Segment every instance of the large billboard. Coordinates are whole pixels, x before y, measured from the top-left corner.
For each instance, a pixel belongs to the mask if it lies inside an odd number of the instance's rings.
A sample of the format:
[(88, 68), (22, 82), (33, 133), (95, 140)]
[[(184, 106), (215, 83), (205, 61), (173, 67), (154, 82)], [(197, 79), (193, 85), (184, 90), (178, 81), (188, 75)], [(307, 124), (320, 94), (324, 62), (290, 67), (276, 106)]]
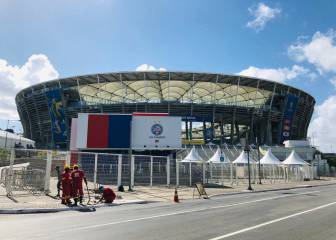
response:
[(65, 144), (66, 144), (67, 140), (67, 131), (65, 119), (64, 108), (62, 102), (61, 90), (57, 89), (55, 90), (51, 90), (47, 92), (46, 93), (47, 100), (48, 104), (49, 113), (51, 121), (51, 128), (52, 138), (56, 148)]
[(130, 147), (130, 124), (132, 117), (131, 115), (100, 114), (96, 114), (78, 113), (77, 129), (77, 149), (126, 149)]
[(298, 102), (298, 97), (290, 94), (287, 97), (286, 105), (284, 111), (283, 119), (282, 121), (281, 142), (288, 140), (291, 137), (292, 123), (294, 115), (295, 114)]
[(177, 149), (181, 148), (181, 117), (177, 117), (161, 115), (158, 116), (154, 114), (137, 114), (133, 115), (132, 122), (132, 149)]

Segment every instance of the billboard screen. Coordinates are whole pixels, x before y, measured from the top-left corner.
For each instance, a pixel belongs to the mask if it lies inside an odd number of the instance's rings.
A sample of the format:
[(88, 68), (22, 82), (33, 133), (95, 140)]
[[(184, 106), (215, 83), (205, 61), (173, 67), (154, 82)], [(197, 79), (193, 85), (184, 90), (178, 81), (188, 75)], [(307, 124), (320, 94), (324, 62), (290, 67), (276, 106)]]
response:
[(58, 90), (51, 90), (47, 92), (46, 91), (46, 96), (48, 104), (49, 113), (51, 121), (51, 129), (53, 141), (55, 145), (56, 149), (59, 145), (63, 145), (66, 144), (67, 140), (67, 129), (65, 119), (64, 108), (62, 102), (62, 98), (61, 91), (57, 89)]
[(82, 113), (78, 114), (77, 129), (77, 149), (125, 149), (130, 147), (130, 125), (132, 117), (131, 115), (98, 114), (91, 114)]
[(291, 135), (292, 123), (294, 115), (295, 114), (298, 103), (298, 97), (290, 94), (290, 95), (287, 96), (287, 100), (286, 105), (284, 111), (283, 119), (282, 124), (282, 129), (281, 142), (283, 142), (289, 139), (290, 139)]
[(143, 115), (139, 114), (133, 115), (132, 122), (132, 149), (177, 149), (181, 148), (181, 117), (175, 117), (171, 116), (163, 115), (158, 116), (145, 114)]

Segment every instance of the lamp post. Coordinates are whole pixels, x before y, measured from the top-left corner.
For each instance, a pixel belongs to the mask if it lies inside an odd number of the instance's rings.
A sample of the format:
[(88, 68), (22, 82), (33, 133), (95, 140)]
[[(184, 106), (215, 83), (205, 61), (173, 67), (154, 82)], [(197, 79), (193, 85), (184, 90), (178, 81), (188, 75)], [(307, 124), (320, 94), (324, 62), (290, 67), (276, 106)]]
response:
[(246, 139), (246, 143), (244, 148), (244, 152), (248, 153), (247, 154), (248, 162), (248, 179), (249, 185), (247, 190), (251, 190), (249, 191), (253, 190), (251, 186), (251, 181), (250, 166), (250, 160), (249, 156), (250, 148), (248, 144), (247, 137)]
[(260, 156), (260, 152), (258, 139), (256, 136), (256, 145), (258, 153), (258, 172), (259, 180), (259, 184), (262, 184), (261, 179), (261, 169)]

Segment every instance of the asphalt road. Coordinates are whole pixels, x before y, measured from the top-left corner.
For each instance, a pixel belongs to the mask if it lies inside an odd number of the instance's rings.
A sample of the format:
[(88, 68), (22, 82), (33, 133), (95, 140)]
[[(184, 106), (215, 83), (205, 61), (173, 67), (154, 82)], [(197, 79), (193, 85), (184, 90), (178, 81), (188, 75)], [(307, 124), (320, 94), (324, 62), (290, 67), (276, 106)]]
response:
[(192, 200), (177, 204), (169, 203), (157, 203), (138, 205), (130, 205), (101, 208), (94, 212), (65, 212), (49, 214), (14, 215), (0, 215), (0, 240), (15, 239), (78, 239), (82, 240), (87, 239), (132, 239), (136, 240), (143, 239), (233, 239), (245, 240), (249, 239), (266, 240), (277, 240), (284, 239), (289, 240), (336, 239), (336, 230), (334, 226), (336, 221), (336, 185), (293, 190), (261, 193), (251, 193), (213, 198), (208, 200)]

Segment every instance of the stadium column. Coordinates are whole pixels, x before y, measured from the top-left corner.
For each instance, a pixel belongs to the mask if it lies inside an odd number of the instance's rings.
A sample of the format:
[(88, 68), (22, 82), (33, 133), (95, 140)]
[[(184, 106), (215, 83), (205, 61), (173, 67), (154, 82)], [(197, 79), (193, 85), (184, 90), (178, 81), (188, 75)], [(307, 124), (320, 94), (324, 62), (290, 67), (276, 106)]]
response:
[(189, 130), (190, 134), (189, 132), (189, 138), (191, 142), (192, 138), (192, 121), (189, 122), (190, 126)]
[(189, 130), (187, 118), (185, 121), (185, 135), (187, 142), (189, 140), (188, 133), (188, 128)]
[(224, 140), (224, 122), (222, 117), (220, 124), (221, 139), (221, 144), (223, 144)]
[(266, 140), (268, 145), (271, 145), (272, 143), (272, 130), (271, 121), (272, 109), (273, 101), (275, 93), (276, 87), (276, 85), (278, 84), (274, 83), (273, 92), (272, 91), (272, 96), (269, 107), (267, 121), (267, 138)]
[(239, 127), (238, 123), (235, 123), (235, 130), (238, 142), (240, 143), (240, 134)]
[(215, 135), (214, 122), (212, 119), (211, 126), (211, 137), (210, 135), (211, 139), (211, 142), (213, 142)]
[(206, 123), (207, 122), (203, 121), (203, 135), (204, 143), (206, 144), (207, 143), (206, 128)]

